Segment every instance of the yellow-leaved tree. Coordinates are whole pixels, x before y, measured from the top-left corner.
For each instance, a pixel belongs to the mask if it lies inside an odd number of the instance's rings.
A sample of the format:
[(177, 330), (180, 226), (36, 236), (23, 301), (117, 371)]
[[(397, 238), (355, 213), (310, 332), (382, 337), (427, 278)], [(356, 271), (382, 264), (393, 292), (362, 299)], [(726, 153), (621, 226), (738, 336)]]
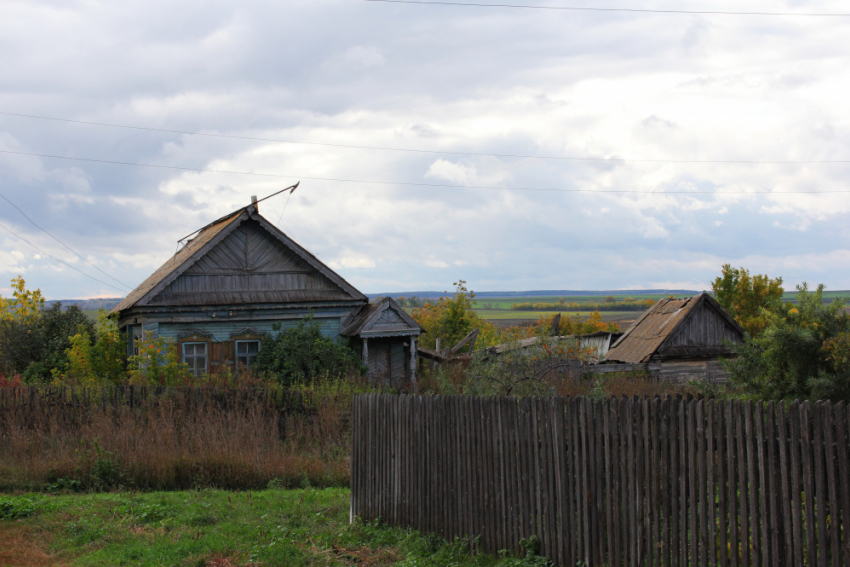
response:
[(138, 349), (138, 354), (130, 357), (128, 361), (128, 374), (130, 383), (140, 385), (155, 385), (178, 386), (194, 379), (194, 375), (187, 364), (181, 361), (175, 343), (163, 337), (156, 337), (151, 331), (145, 331), (142, 337), (137, 341)]
[(11, 280), (12, 294), (11, 298), (5, 298), (0, 295), (0, 320), (17, 320), (21, 321), (38, 318), (44, 306), (44, 299), (39, 289), (33, 290), (27, 290), (25, 281), (21, 275)]
[(499, 329), (491, 323), (480, 318), (473, 310), (475, 294), (468, 290), (464, 280), (453, 283), (456, 292), (451, 296), (442, 297), (436, 302), (427, 304), (423, 307), (412, 310), (409, 315), (427, 331), (420, 338), (420, 346), (432, 349), (436, 348), (436, 339), (441, 338), (441, 349), (449, 348), (454, 346), (473, 330), (477, 328), (479, 332), (476, 342), (476, 349), (494, 345), (500, 343), (500, 336)]
[(726, 263), (722, 268), (722, 275), (716, 278), (712, 284), (712, 289), (717, 300), (723, 307), (744, 329), (751, 336), (759, 336), (768, 324), (770, 311), (775, 309), (781, 303), (784, 292), (781, 277), (772, 279), (765, 275), (750, 275), (749, 271), (744, 268), (737, 269)]
[(0, 377), (5, 376), (9, 377), (22, 373), (28, 365), (42, 356), (42, 331), (40, 323), (44, 300), (40, 290), (27, 290), (25, 281), (21, 275), (11, 280), (12, 297), (0, 297)]

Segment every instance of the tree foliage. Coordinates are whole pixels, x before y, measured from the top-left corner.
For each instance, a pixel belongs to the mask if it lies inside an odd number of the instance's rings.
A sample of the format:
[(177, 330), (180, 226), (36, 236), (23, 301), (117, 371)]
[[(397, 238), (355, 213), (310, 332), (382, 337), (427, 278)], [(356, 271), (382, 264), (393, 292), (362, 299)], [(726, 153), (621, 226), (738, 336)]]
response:
[(481, 347), (491, 346), (500, 342), (500, 334), (498, 329), (492, 324), (480, 318), (473, 310), (475, 294), (467, 289), (465, 280), (453, 283), (456, 292), (451, 296), (441, 297), (437, 303), (428, 303), (423, 307), (414, 310), (410, 313), (412, 317), (425, 331), (424, 335), (420, 336), (420, 346), (432, 349), (436, 348), (436, 339), (441, 339), (441, 349), (454, 346), (476, 328), (480, 331), (476, 342)]
[(94, 328), (94, 335), (84, 326), (79, 326), (76, 333), (69, 337), (69, 347), (65, 350), (66, 364), (51, 370), (56, 385), (78, 385), (91, 386), (122, 382), (126, 376), (125, 368), (126, 348), (118, 329), (117, 323), (101, 308), (98, 312), (98, 321)]
[[(559, 322), (558, 335), (563, 336), (588, 334), (600, 331), (615, 332), (619, 332), (619, 327), (618, 323), (613, 321), (609, 322), (604, 321), (599, 311), (594, 311), (587, 317), (582, 317), (578, 315), (572, 317), (566, 316), (562, 316)], [(543, 318), (538, 322), (538, 326), (542, 329), (551, 329), (552, 322), (554, 317)]]
[(777, 303), (761, 310), (764, 321), (763, 332), (749, 337), (738, 349), (738, 358), (722, 362), (729, 373), (732, 387), (749, 396), (766, 399), (821, 398), (850, 400), (850, 317), (844, 310), (844, 302), (836, 300), (827, 305), (823, 305), (823, 284), (812, 293), (805, 283), (798, 287), (798, 304)]
[(130, 383), (141, 385), (154, 385), (179, 386), (191, 380), (194, 376), (188, 365), (182, 361), (176, 343), (164, 337), (157, 337), (150, 331), (145, 331), (137, 341), (138, 353), (130, 357), (128, 361), (128, 375)]
[(27, 383), (46, 383), (52, 379), (51, 370), (63, 368), (67, 362), (67, 351), (71, 345), (70, 337), (78, 333), (94, 334), (94, 326), (86, 315), (76, 306), (64, 310), (58, 301), (45, 310), (41, 290), (27, 290), (25, 280), (19, 276), (12, 280), (13, 295), (9, 298), (0, 298), (0, 371), (8, 375), (22, 374)]
[(258, 372), (271, 375), (283, 386), (326, 380), (331, 380), (346, 376), (362, 374), (365, 370), (357, 354), (347, 345), (323, 335), (317, 322), (309, 317), (300, 321), (296, 327), (290, 329), (282, 330), (279, 322), (272, 327), (276, 334), (266, 338), (258, 356), (257, 365)]
[(722, 266), (722, 274), (713, 281), (712, 288), (716, 298), (723, 307), (744, 329), (750, 336), (757, 336), (764, 330), (768, 322), (768, 314), (771, 310), (775, 311), (781, 302), (784, 291), (781, 277), (772, 279), (765, 275), (759, 275), (751, 276), (748, 270), (732, 268), (729, 263)]

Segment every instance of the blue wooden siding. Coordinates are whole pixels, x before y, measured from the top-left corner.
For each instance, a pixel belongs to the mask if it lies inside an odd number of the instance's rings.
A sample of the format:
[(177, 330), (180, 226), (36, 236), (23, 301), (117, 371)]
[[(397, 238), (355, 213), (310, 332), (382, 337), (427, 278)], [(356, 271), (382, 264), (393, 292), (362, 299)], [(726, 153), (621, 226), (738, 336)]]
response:
[[(276, 323), (280, 323), (282, 330), (293, 328), (304, 318), (312, 315), (324, 335), (330, 338), (339, 339), (341, 330), (341, 320), (350, 312), (352, 308), (334, 308), (323, 310), (287, 310), (277, 315), (266, 313), (269, 318), (259, 319), (242, 317), (210, 319), (208, 315), (201, 318), (200, 312), (194, 316), (186, 314), (181, 322), (161, 321), (152, 318), (144, 321), (144, 331), (153, 331), (156, 336), (177, 340), (181, 334), (197, 330), (212, 334), (212, 339), (217, 342), (229, 341), (234, 334), (249, 328), (262, 333), (274, 333), (272, 328)], [(127, 329), (139, 332), (140, 325), (128, 325)], [(162, 318), (168, 319), (171, 315), (166, 315)]]

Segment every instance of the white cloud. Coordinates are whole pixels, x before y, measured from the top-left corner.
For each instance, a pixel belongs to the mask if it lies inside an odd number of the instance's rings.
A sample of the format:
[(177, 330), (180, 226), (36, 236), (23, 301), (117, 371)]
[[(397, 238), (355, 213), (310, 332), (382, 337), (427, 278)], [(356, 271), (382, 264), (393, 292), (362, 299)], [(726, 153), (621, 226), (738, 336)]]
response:
[(346, 268), (360, 269), (367, 268), (374, 268), (376, 264), (373, 258), (363, 255), (350, 255), (328, 262), (329, 266), (335, 269)]
[[(850, 152), (850, 112), (842, 99), (850, 73), (838, 55), (847, 29), (835, 20), (761, 19), (648, 15), (624, 17), (490, 10), (426, 11), (336, 0), (178, 5), (133, 0), (102, 9), (82, 3), (58, 11), (40, 4), (14, 2), (4, 15), (13, 24), (0, 27), (0, 107), (31, 114), (276, 140), (328, 143), (334, 146), (231, 139), (90, 126), (0, 116), (0, 149), (192, 168), (279, 174), (283, 178), (142, 168), (0, 154), (2, 192), (62, 240), (120, 279), (136, 285), (173, 253), (177, 239), (238, 206), (301, 179), (303, 184), (288, 203), (277, 197), (261, 204), (262, 213), (365, 292), (447, 287), (453, 278), (464, 277), (477, 289), (608, 288), (708, 282), (726, 261), (759, 263), (765, 271), (795, 282), (819, 273), (830, 286), (850, 286), (850, 264), (835, 263), (823, 273), (818, 255), (836, 252), (849, 236), (847, 195), (788, 195), (782, 191), (845, 190), (848, 165), (673, 163), (662, 160), (846, 160)], [(46, 258), (37, 258), (25, 244), (10, 238), (0, 265), (22, 270), (53, 297), (91, 296), (102, 287)], [(566, 190), (514, 191), (355, 183), (343, 179)], [(11, 207), (0, 207), (0, 222), (44, 237)], [(442, 154), (344, 148), (351, 145), (457, 152)], [(595, 156), (608, 161), (588, 162), (508, 156)], [(780, 10), (776, 5), (756, 0), (747, 9)], [(615, 161), (612, 156), (659, 161)], [(638, 190), (649, 194), (602, 193)]]

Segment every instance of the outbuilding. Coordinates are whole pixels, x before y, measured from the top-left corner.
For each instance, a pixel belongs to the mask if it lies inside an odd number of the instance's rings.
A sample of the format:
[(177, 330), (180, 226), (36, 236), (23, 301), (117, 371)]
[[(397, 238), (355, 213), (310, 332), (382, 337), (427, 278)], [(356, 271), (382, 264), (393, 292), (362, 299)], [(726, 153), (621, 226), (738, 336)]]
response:
[(605, 358), (606, 362), (644, 365), (655, 376), (664, 381), (683, 382), (690, 380), (705, 380), (712, 382), (725, 380), (725, 374), (717, 361), (719, 357), (734, 355), (734, 349), (729, 345), (744, 342), (744, 331), (739, 325), (709, 293), (703, 293), (693, 297), (681, 299), (670, 298), (662, 299), (651, 307), (612, 345)]

